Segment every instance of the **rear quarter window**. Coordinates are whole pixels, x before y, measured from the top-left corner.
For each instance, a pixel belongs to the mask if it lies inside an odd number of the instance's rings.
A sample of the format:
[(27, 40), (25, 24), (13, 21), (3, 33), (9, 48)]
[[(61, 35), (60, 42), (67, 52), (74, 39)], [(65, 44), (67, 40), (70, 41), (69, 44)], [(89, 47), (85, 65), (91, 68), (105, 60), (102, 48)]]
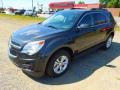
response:
[(115, 26), (116, 24), (116, 23), (111, 13), (109, 13), (109, 16), (110, 22), (114, 24)]

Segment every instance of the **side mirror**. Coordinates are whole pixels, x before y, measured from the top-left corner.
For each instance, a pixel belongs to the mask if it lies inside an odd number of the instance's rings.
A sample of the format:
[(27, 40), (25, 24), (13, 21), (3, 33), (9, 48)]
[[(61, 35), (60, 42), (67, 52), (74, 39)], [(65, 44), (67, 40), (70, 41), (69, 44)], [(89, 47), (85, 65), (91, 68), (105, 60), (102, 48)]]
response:
[(79, 26), (77, 26), (77, 29), (88, 28), (91, 26), (88, 24), (82, 24)]

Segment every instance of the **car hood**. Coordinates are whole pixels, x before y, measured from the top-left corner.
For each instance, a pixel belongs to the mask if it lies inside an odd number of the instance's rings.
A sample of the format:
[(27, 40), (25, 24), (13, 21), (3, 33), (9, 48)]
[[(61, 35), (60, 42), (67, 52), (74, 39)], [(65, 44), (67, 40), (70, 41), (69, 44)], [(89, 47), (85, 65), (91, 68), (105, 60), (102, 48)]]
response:
[(62, 30), (58, 30), (53, 28), (42, 26), (44, 25), (37, 24), (33, 24), (35, 25), (31, 25), (23, 28), (13, 33), (11, 40), (14, 42), (18, 43), (19, 44), (24, 44), (31, 41), (38, 40), (39, 38), (39, 40), (43, 38), (44, 37), (46, 37), (56, 33), (62, 32)]

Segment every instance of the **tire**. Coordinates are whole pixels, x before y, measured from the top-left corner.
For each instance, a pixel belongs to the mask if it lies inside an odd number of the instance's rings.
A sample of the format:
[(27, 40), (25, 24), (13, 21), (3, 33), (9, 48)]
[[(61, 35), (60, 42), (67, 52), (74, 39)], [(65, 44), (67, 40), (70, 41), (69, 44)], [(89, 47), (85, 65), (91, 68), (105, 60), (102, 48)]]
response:
[(113, 37), (114, 36), (110, 35), (105, 42), (104, 47), (103, 48), (105, 49), (109, 49), (110, 48), (112, 44)]
[(59, 51), (54, 54), (53, 55), (48, 62), (46, 70), (46, 74), (49, 76), (54, 77), (60, 76), (61, 75), (67, 71), (71, 61), (71, 57), (69, 53), (68, 52), (64, 50), (61, 50)]

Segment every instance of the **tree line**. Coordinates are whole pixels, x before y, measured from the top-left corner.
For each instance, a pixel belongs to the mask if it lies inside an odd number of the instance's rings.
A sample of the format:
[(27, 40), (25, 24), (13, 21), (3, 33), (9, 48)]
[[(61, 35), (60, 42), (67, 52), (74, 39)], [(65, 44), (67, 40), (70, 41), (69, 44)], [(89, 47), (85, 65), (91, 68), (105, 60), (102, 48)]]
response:
[(105, 5), (105, 7), (110, 8), (120, 8), (120, 0), (99, 0), (101, 4)]

